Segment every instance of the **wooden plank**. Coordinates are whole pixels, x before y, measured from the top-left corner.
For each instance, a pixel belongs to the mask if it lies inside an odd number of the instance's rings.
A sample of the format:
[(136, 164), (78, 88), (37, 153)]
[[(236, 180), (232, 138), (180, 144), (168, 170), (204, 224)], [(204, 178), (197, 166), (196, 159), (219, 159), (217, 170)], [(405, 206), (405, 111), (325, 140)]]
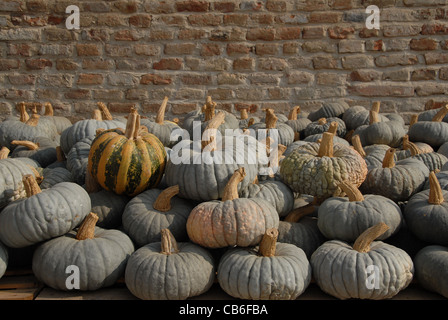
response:
[(116, 287), (104, 288), (93, 291), (81, 291), (77, 290), (65, 291), (56, 290), (48, 287), (45, 287), (34, 300), (138, 300), (138, 298), (132, 295), (128, 289), (124, 287)]
[(41, 289), (41, 287), (35, 287), (37, 288), (22, 289), (4, 290), (0, 290), (0, 300), (34, 300), (35, 298), (38, 294)]
[(39, 286), (39, 282), (37, 280), (34, 275), (26, 275), (24, 276), (12, 276), (2, 277), (0, 280), (0, 289), (24, 289), (35, 288)]

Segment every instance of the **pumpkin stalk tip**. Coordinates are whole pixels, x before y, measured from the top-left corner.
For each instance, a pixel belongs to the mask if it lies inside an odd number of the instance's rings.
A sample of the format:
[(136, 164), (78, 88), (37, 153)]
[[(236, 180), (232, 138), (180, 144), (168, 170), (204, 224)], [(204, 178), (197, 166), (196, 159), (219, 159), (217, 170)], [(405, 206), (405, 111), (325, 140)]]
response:
[(324, 132), (322, 136), (322, 141), (320, 142), (320, 146), (318, 152), (318, 157), (322, 157), (326, 156), (327, 157), (333, 157), (334, 148), (333, 143), (334, 134), (328, 132)]
[(429, 181), (430, 185), (428, 203), (435, 205), (439, 205), (443, 203), (444, 201), (443, 192), (435, 172), (431, 171), (429, 178)]
[(367, 155), (362, 145), (360, 138), (361, 137), (357, 134), (358, 135), (353, 135), (351, 138), (352, 144), (354, 148), (361, 156), (361, 157), (365, 158)]
[(26, 194), (26, 195), (28, 198), (32, 196), (42, 192), (41, 188), (40, 188), (36, 179), (34, 175), (32, 174), (25, 174), (22, 179)]
[(98, 102), (97, 105), (99, 109), (104, 120), (113, 120), (113, 118), (109, 110), (106, 105), (102, 102)]
[(348, 182), (342, 182), (337, 186), (339, 187), (343, 190), (349, 199), (350, 202), (359, 201), (364, 201), (364, 198), (362, 194), (359, 189), (355, 185)]
[(396, 150), (393, 148), (391, 148), (387, 150), (383, 159), (382, 168), (391, 168), (395, 167), (395, 163), (394, 158)]
[(153, 208), (158, 211), (165, 212), (171, 210), (171, 199), (179, 193), (179, 185), (175, 185), (167, 188), (160, 193), (156, 200), (153, 204)]
[(278, 235), (278, 229), (274, 228), (271, 228), (266, 230), (265, 234), (264, 234), (260, 243), (258, 252), (261, 256), (266, 257), (271, 257), (275, 256), (276, 246)]
[(99, 219), (98, 215), (92, 212), (90, 212), (86, 217), (81, 225), (78, 230), (76, 235), (76, 239), (79, 240), (93, 239), (95, 236), (95, 228), (96, 224)]
[(273, 109), (266, 109), (266, 115), (265, 120), (266, 128), (267, 130), (275, 128), (277, 124), (278, 118), (275, 114)]
[(174, 254), (179, 252), (178, 246), (176, 241), (169, 229), (162, 229), (161, 232), (161, 253), (164, 254), (169, 255)]
[(203, 138), (201, 143), (202, 147), (202, 151), (203, 150), (208, 146), (208, 150), (211, 151), (215, 150), (216, 146), (216, 139), (217, 133), (219, 126), (225, 122), (225, 114), (224, 112), (220, 112), (209, 121), (205, 130), (204, 129)]
[(166, 96), (165, 96), (162, 102), (162, 103), (159, 108), (157, 114), (155, 121), (155, 122), (159, 124), (163, 124), (164, 122), (166, 109), (168, 101), (168, 97)]
[(440, 109), (432, 119), (433, 122), (442, 122), (444, 117), (448, 114), (448, 104), (446, 105)]
[(300, 111), (300, 106), (297, 106), (293, 107), (290, 111), (290, 112), (288, 116), (288, 120), (296, 120), (298, 119), (298, 115)]
[(370, 246), (375, 239), (376, 239), (386, 232), (389, 228), (385, 223), (381, 222), (364, 231), (361, 235), (359, 235), (355, 242), (353, 246), (353, 249), (361, 253), (366, 253), (370, 251)]
[(3, 146), (0, 150), (0, 159), (4, 159), (8, 158), (8, 157), (10, 153), (10, 149), (5, 146)]
[(380, 122), (379, 119), (379, 113), (375, 111), (371, 110), (369, 112), (369, 125), (370, 125)]
[(222, 199), (221, 198), (222, 201), (233, 200), (239, 198), (238, 187), (238, 183), (240, 183), (245, 178), (246, 174), (244, 167), (240, 167), (239, 169), (235, 170), (234, 174), (232, 175), (224, 189)]

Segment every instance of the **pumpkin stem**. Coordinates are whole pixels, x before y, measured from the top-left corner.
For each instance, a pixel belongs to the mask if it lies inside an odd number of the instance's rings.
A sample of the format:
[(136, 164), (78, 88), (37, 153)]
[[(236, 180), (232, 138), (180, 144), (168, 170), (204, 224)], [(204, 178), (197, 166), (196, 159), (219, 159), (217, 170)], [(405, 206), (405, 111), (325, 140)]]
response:
[(373, 111), (377, 113), (381, 112), (380, 111), (380, 107), (381, 103), (380, 101), (375, 101), (372, 106), (371, 109)]
[(92, 119), (94, 120), (101, 121), (103, 120), (101, 112), (102, 111), (98, 109), (94, 109), (96, 110), (93, 110), (92, 115)]
[(40, 188), (36, 179), (33, 174), (25, 174), (22, 179), (26, 193), (26, 195), (28, 198), (34, 195), (42, 192), (41, 188)]
[(4, 159), (8, 158), (8, 157), (10, 153), (10, 149), (5, 146), (3, 146), (0, 150), (0, 159)]
[(418, 120), (419, 115), (417, 114), (413, 114), (411, 117), (410, 121), (409, 126), (410, 127), (419, 121)]
[(442, 190), (439, 182), (434, 171), (431, 171), (429, 178), (430, 187), (428, 203), (436, 205), (441, 205), (444, 201), (443, 192)]
[(218, 114), (211, 119), (208, 123), (203, 135), (202, 144), (202, 151), (207, 146), (212, 143), (214, 143), (209, 147), (210, 151), (211, 151), (215, 150), (216, 146), (216, 135), (218, 127), (225, 122), (225, 113), (223, 112), (219, 112)]
[(355, 185), (348, 182), (342, 182), (337, 185), (339, 186), (346, 194), (349, 199), (350, 202), (359, 201), (364, 201), (364, 198), (362, 194), (359, 189)]
[(163, 124), (164, 122), (165, 113), (167, 105), (168, 99), (168, 98), (169, 97), (165, 96), (163, 101), (158, 110), (155, 122), (159, 124)]
[(26, 110), (26, 106), (25, 102), (20, 102), (17, 107), (20, 114), (20, 121), (24, 123), (29, 120), (30, 117)]
[(319, 151), (317, 156), (320, 157), (325, 157), (323, 156), (329, 157), (333, 157), (333, 142), (334, 134), (328, 132), (324, 132), (322, 136), (322, 140), (320, 143)]
[(266, 257), (271, 257), (275, 256), (277, 237), (278, 239), (278, 230), (275, 228), (269, 228), (271, 229), (267, 229), (260, 242), (258, 252), (261, 256)]
[(402, 149), (404, 150), (408, 150), (409, 148), (409, 134), (408, 136), (407, 134), (403, 136), (402, 141)]
[(360, 138), (359, 134), (352, 136), (351, 140), (354, 148), (364, 159), (367, 155), (362, 145)]
[(370, 110), (369, 113), (369, 125), (375, 124), (375, 123), (379, 122), (378, 112), (376, 112), (372, 110)]
[(79, 228), (76, 235), (76, 239), (79, 240), (94, 239), (95, 235), (95, 228), (96, 224), (99, 219), (98, 215), (92, 212), (90, 212), (85, 218), (83, 222)]
[(247, 119), (248, 117), (248, 110), (247, 108), (244, 108), (240, 109), (240, 119), (243, 120)]
[(298, 115), (300, 111), (300, 106), (297, 106), (293, 107), (290, 111), (290, 112), (288, 116), (288, 120), (296, 120), (298, 119)]
[(321, 126), (326, 124), (327, 123), (327, 119), (325, 118), (319, 118), (318, 120), (318, 124), (321, 125)]
[(442, 122), (443, 118), (448, 114), (448, 104), (446, 105), (440, 109), (437, 113), (432, 119), (433, 122)]
[(23, 146), (29, 149), (30, 150), (35, 150), (39, 149), (39, 145), (31, 141), (21, 140), (13, 140), (12, 139), (11, 144), (21, 146)]
[(67, 160), (65, 155), (61, 147), (62, 146), (56, 146), (56, 152), (57, 162), (63, 162)]
[(36, 114), (38, 113), (33, 113), (31, 116), (25, 123), (30, 126), (37, 126), (39, 122), (40, 115)]
[(387, 150), (383, 159), (382, 166), (384, 168), (393, 168), (395, 165), (394, 156), (396, 151), (395, 148), (391, 148)]
[(252, 126), (255, 122), (255, 119), (254, 118), (250, 118), (248, 122), (248, 127)]
[(132, 107), (127, 120), (125, 132), (125, 135), (127, 139), (134, 139), (139, 130), (139, 125), (140, 127), (138, 116), (139, 118), (139, 115), (136, 108)]
[(102, 117), (105, 120), (113, 120), (113, 118), (109, 110), (106, 105), (102, 102), (98, 102), (97, 105), (100, 111), (101, 111)]
[(338, 123), (336, 121), (332, 121), (327, 131), (328, 132), (333, 134), (336, 135), (338, 126)]
[(205, 116), (204, 121), (208, 121), (214, 118), (215, 114), (216, 103), (212, 101), (212, 100), (211, 96), (208, 96), (206, 101), (205, 108)]
[(238, 189), (238, 184), (245, 178), (246, 174), (244, 167), (240, 167), (239, 169), (235, 170), (234, 174), (231, 177), (225, 187), (221, 201), (222, 199), (223, 203), (224, 201), (237, 199), (239, 198)]
[(285, 222), (297, 223), (301, 218), (311, 214), (315, 211), (315, 205), (311, 203), (304, 206), (295, 209), (288, 213), (288, 214), (284, 219)]
[(179, 187), (180, 186), (176, 185), (167, 188), (161, 192), (153, 204), (153, 208), (158, 211), (165, 212), (171, 210), (171, 199), (179, 193)]
[(174, 253), (178, 253), (179, 251), (177, 243), (174, 237), (170, 231), (170, 230), (165, 228), (161, 230), (161, 253), (163, 254), (170, 255)]
[(276, 128), (276, 123), (277, 125), (278, 118), (275, 114), (273, 109), (266, 109), (266, 115), (265, 120), (266, 128), (267, 130), (271, 129)]
[(45, 110), (44, 115), (47, 116), (54, 116), (54, 110), (51, 103), (47, 102), (44, 105)]
[(353, 246), (353, 249), (357, 251), (362, 253), (366, 253), (370, 251), (370, 246), (373, 241), (386, 232), (389, 228), (385, 223), (381, 222), (364, 231), (361, 235), (359, 235), (355, 242)]
[(407, 149), (409, 149), (411, 153), (411, 156), (415, 156), (416, 155), (424, 153), (422, 151), (415, 143), (407, 141)]

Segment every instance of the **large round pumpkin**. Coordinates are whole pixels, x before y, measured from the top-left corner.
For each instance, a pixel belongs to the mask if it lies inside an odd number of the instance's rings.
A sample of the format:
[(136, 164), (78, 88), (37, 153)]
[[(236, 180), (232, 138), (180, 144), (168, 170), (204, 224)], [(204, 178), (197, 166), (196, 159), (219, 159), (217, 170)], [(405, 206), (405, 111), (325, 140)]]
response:
[(381, 241), (375, 241), (388, 227), (383, 223), (379, 223), (363, 232), (357, 239), (353, 245), (340, 240), (330, 240), (326, 242), (315, 251), (310, 260), (314, 278), (318, 286), (325, 292), (339, 299), (351, 299), (349, 298), (379, 300), (391, 298), (407, 287), (413, 278), (414, 266), (411, 257), (403, 250)]
[(197, 245), (190, 242), (181, 242), (177, 243), (175, 239), (168, 229), (161, 230), (161, 241), (148, 244), (138, 249), (132, 254), (127, 263), (125, 274), (125, 282), (127, 287), (133, 295), (143, 300), (182, 300), (199, 295), (208, 291), (214, 283), (215, 277), (215, 263), (211, 254), (205, 249)]
[(235, 171), (225, 188), (221, 201), (217, 200), (203, 202), (199, 204), (193, 209), (188, 217), (187, 224), (187, 232), (191, 241), (207, 248), (219, 248), (237, 245), (242, 247), (253, 246), (257, 245), (268, 228), (278, 227), (279, 216), (275, 208), (266, 200), (259, 198), (239, 198), (237, 186), (244, 179), (245, 173), (244, 168), (240, 168)]
[(112, 129), (99, 132), (92, 143), (89, 154), (88, 165), (87, 169), (94, 179), (106, 190), (112, 191), (120, 195), (123, 194), (130, 196), (134, 196), (152, 187), (156, 187), (159, 183), (163, 175), (165, 168), (167, 155), (164, 146), (156, 136), (141, 129), (139, 120), (140, 116), (135, 108), (129, 114), (127, 126), (125, 131), (118, 129)]
[(343, 181), (350, 181), (358, 186), (364, 181), (367, 173), (367, 167), (366, 163), (359, 153), (353, 149), (344, 145), (338, 144), (333, 144), (333, 133), (325, 132), (321, 143), (310, 143), (302, 145), (291, 152), (288, 156), (283, 159), (280, 169), (280, 178), (294, 191), (301, 194), (307, 194), (324, 199), (332, 196), (339, 189), (338, 184)]
[[(98, 218), (95, 214), (91, 213), (86, 217), (78, 230), (73, 230), (62, 236), (47, 241), (38, 246), (33, 254), (32, 266), (33, 272), (37, 279), (46, 285), (57, 290), (69, 291), (76, 288), (85, 291), (91, 291), (114, 285), (118, 279), (124, 276), (127, 260), (134, 251), (133, 243), (127, 235), (121, 231), (113, 229), (104, 229), (94, 226)], [(78, 281), (69, 281), (71, 273), (78, 276)]]
[(220, 286), (224, 291), (233, 297), (241, 299), (254, 300), (294, 300), (302, 294), (311, 282), (311, 266), (303, 250), (292, 244), (277, 242), (278, 231), (275, 229), (268, 229), (259, 246), (254, 248), (230, 248), (221, 258), (218, 267), (217, 275)]
[(23, 183), (26, 191), (27, 197), (10, 203), (2, 211), (0, 215), (0, 240), (9, 247), (18, 248), (35, 244), (48, 239), (60, 236), (78, 226), (90, 211), (91, 207), (90, 198), (88, 194), (82, 187), (75, 183), (71, 182), (61, 182), (48, 189), (41, 190), (32, 174), (23, 176)]

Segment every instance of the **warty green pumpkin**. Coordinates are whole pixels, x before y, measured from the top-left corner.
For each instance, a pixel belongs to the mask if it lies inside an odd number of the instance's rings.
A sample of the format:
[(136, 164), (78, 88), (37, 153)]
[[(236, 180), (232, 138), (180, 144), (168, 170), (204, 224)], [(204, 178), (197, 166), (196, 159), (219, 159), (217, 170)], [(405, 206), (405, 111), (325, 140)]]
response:
[(140, 126), (140, 116), (134, 107), (129, 114), (126, 130), (119, 129), (113, 129), (101, 131), (94, 139), (90, 148), (87, 169), (93, 178), (105, 189), (116, 193), (122, 195), (134, 196), (148, 189), (158, 185), (164, 173), (167, 155), (164, 147), (160, 140), (154, 135), (143, 130)]

